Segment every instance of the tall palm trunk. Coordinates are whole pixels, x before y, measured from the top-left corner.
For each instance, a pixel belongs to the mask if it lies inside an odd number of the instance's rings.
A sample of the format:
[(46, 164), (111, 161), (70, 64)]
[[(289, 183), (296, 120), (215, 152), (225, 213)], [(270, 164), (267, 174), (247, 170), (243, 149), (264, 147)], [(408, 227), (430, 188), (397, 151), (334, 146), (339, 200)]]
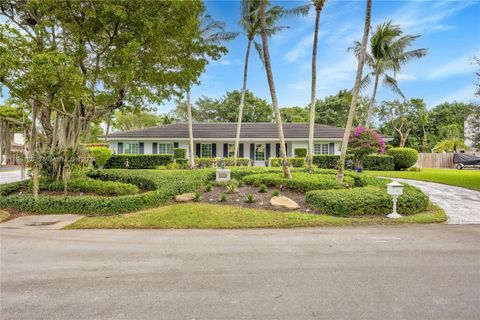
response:
[(315, 22), (314, 37), (312, 57), (312, 70), (311, 93), (310, 111), (309, 118), (309, 132), (307, 166), (308, 164), (308, 171), (312, 173), (313, 165), (314, 139), (315, 114), (316, 94), (316, 61), (317, 57), (318, 37), (318, 33), (320, 17), (320, 14), (323, 7), (324, 1), (320, 0), (321, 1), (315, 2), (316, 6), (316, 17)]
[(193, 136), (193, 126), (192, 111), (190, 101), (190, 90), (188, 90), (186, 94), (186, 100), (187, 116), (189, 135), (189, 147), (190, 151), (189, 158), (189, 166), (192, 170), (195, 166), (195, 154)]
[(253, 39), (248, 38), (248, 41), (246, 55), (245, 60), (244, 73), (243, 84), (238, 114), (235, 145), (234, 152), (234, 164), (236, 167), (237, 163), (237, 157), (239, 156), (238, 151), (239, 153), (239, 144), (243, 114), (244, 103), (246, 92), (247, 81), (248, 71), (248, 66), (249, 56), (251, 45)]
[(353, 121), (355, 114), (357, 101), (359, 94), (365, 57), (370, 25), (371, 14), (372, 0), (367, 0), (366, 9), (364, 31), (358, 63), (355, 84), (352, 96), (351, 104), (342, 142), (341, 151), (340, 157), (338, 165), (337, 180), (338, 181), (343, 183), (346, 153), (347, 149), (350, 132), (352, 128)]
[(374, 111), (375, 111), (376, 97), (378, 87), (379, 79), (380, 74), (376, 74), (375, 76), (375, 80), (374, 87), (373, 91), (368, 110), (365, 125), (366, 128), (370, 128), (373, 115)]
[(32, 104), (32, 122), (31, 126), (30, 147), (30, 156), (33, 161), (33, 172), (32, 185), (32, 189), (34, 200), (38, 200), (39, 187), (39, 183), (40, 167), (39, 160), (37, 152), (37, 142), (36, 144), (37, 132), (36, 123), (38, 115), (38, 101), (32, 101), (31, 106)]
[(285, 178), (290, 179), (291, 175), (288, 165), (282, 122), (277, 99), (274, 82), (270, 59), (269, 50), (267, 40), (266, 27), (265, 4), (266, 0), (260, 0), (259, 14), (261, 23), (261, 34), (263, 50), (265, 66), (271, 96), (272, 100), (272, 105), (275, 115), (275, 119), (277, 127), (279, 140), (280, 140), (280, 149), (282, 161), (282, 165)]

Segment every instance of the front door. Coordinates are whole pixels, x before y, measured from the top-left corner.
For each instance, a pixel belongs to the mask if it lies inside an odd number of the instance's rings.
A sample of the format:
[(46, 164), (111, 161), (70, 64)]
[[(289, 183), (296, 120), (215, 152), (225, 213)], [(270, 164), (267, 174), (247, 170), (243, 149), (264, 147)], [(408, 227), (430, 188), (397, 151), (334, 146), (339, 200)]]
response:
[(255, 144), (254, 164), (256, 166), (265, 166), (266, 154), (266, 149), (265, 144)]

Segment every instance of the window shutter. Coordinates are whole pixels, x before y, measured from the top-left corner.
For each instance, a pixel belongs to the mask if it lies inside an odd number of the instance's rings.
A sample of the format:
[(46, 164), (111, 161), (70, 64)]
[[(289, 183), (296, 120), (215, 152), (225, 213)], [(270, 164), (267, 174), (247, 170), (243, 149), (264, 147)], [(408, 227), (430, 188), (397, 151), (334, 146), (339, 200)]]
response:
[(329, 143), (329, 154), (334, 154), (335, 152), (334, 148), (335, 144), (333, 143)]
[(244, 157), (244, 144), (242, 143), (240, 143), (239, 148), (239, 157), (242, 158)]
[(229, 144), (225, 143), (223, 145), (223, 157), (226, 158), (228, 157), (228, 145)]
[(252, 142), (250, 145), (250, 159), (253, 160), (255, 159), (254, 155), (255, 151), (255, 146)]
[(276, 143), (276, 153), (275, 153), (277, 158), (280, 157), (280, 144), (278, 143)]
[(212, 157), (215, 158), (217, 154), (216, 153), (216, 148), (217, 144), (216, 143), (212, 143)]
[(267, 143), (266, 146), (266, 160), (269, 160), (270, 156), (270, 143)]
[(288, 145), (289, 144), (285, 143), (285, 152), (287, 158), (288, 156)]
[(154, 142), (153, 144), (152, 142), (152, 154), (157, 154), (158, 152), (158, 143)]
[(118, 145), (117, 150), (118, 154), (123, 154), (123, 144), (122, 142), (118, 142)]
[(145, 143), (141, 142), (139, 144), (139, 154), (144, 154), (144, 144)]
[(173, 145), (174, 148), (179, 148), (179, 143), (178, 142), (174, 142)]
[(201, 145), (202, 144), (198, 143), (196, 145), (196, 155), (197, 157), (201, 157)]

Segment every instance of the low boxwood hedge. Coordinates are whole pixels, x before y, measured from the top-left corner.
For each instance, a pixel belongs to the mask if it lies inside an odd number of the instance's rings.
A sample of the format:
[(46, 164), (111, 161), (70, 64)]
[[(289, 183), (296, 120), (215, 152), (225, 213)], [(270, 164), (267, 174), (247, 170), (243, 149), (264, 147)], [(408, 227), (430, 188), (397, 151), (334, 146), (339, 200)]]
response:
[(348, 176), (345, 177), (343, 185), (337, 182), (335, 175), (325, 174), (312, 174), (301, 172), (294, 172), (292, 175), (292, 179), (288, 179), (284, 178), (282, 173), (266, 173), (250, 175), (243, 178), (243, 181), (247, 184), (255, 186), (259, 186), (262, 184), (269, 186), (284, 186), (289, 189), (301, 192), (304, 192), (312, 190), (319, 190), (338, 189), (354, 185), (354, 179)]
[(419, 152), (414, 149), (397, 147), (399, 148), (392, 148), (387, 151), (388, 155), (393, 156), (394, 160), (395, 170), (399, 170), (408, 168), (414, 165), (418, 159), (418, 153)]
[(336, 169), (338, 164), (339, 159), (339, 155), (332, 155), (326, 154), (324, 155), (314, 155), (313, 158), (313, 164), (320, 168), (327, 169)]
[[(297, 157), (288, 157), (287, 160), (290, 167), (300, 168), (305, 166), (305, 158)], [(271, 157), (269, 160), (269, 165), (272, 167), (280, 167), (282, 162), (282, 158), (278, 157)]]
[(394, 163), (394, 159), (392, 156), (386, 155), (368, 155), (370, 156), (366, 156), (363, 160), (363, 168), (367, 170), (388, 171), (394, 170), (395, 166)]
[[(389, 214), (392, 210), (393, 201), (391, 196), (387, 194), (385, 185), (380, 182), (377, 186), (371, 185), (364, 187), (345, 190), (331, 190), (313, 191), (307, 192), (305, 201), (313, 208), (323, 213), (338, 216), (384, 215)], [(398, 198), (398, 213), (406, 215), (411, 215), (426, 210), (429, 200), (427, 196), (417, 188), (408, 185), (404, 185), (404, 194)]]
[(24, 181), (20, 181), (3, 184), (0, 184), (0, 196), (6, 196), (11, 194), (15, 192), (18, 192), (28, 186), (28, 180)]
[(113, 155), (107, 162), (105, 166), (106, 169), (126, 169), (126, 161), (128, 160), (128, 169), (154, 169), (160, 166), (165, 166), (173, 162), (173, 156), (168, 154), (137, 155), (123, 154), (119, 154), (117, 155)]
[[(134, 184), (119, 182), (98, 180), (86, 177), (87, 178), (78, 178), (67, 181), (67, 190), (74, 192), (84, 192), (107, 196), (117, 196), (133, 194), (139, 194), (139, 188)], [(53, 182), (42, 181), (39, 187), (43, 190), (46, 190), (62, 192), (64, 189), (64, 185), (63, 181), (51, 181)]]

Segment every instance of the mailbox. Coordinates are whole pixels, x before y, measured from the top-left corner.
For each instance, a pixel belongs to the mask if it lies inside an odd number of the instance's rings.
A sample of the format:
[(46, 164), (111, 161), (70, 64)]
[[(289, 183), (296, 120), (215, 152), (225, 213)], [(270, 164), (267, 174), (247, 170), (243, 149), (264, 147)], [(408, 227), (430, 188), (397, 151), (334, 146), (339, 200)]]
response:
[(390, 195), (394, 196), (398, 196), (403, 194), (403, 185), (395, 181), (391, 182), (392, 183), (387, 184), (387, 193)]

